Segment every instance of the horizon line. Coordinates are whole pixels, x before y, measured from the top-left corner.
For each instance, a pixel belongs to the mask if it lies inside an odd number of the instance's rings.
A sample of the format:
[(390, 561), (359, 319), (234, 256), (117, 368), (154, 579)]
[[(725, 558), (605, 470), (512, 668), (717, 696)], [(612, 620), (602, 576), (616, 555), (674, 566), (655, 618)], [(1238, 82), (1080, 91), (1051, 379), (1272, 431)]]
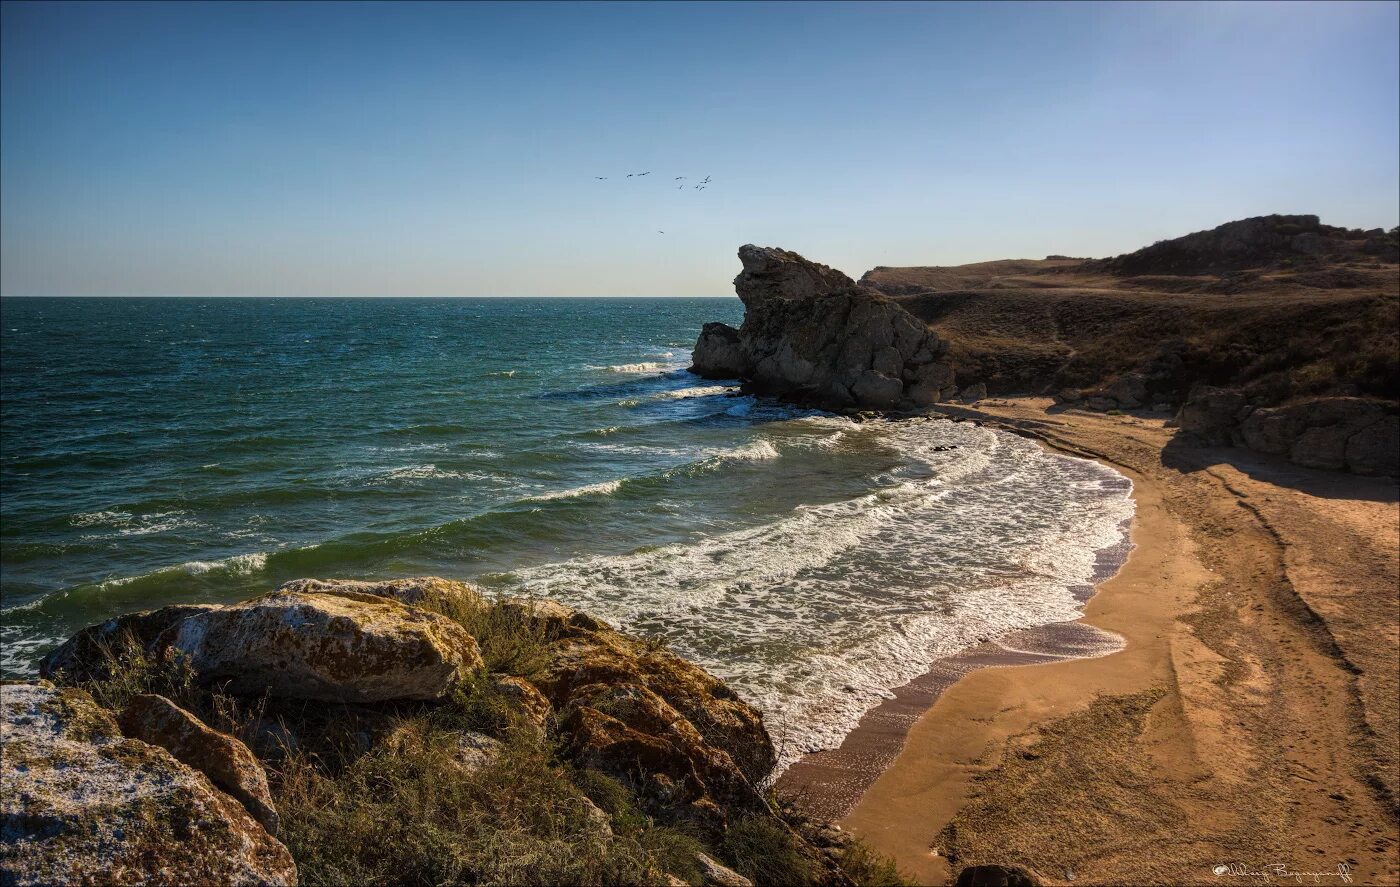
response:
[(0, 299), (188, 299), (197, 298), (220, 299), (651, 299), (738, 298), (736, 294), (720, 295), (503, 295), (390, 295), (386, 294), (332, 295), (211, 294), (11, 294), (0, 293)]

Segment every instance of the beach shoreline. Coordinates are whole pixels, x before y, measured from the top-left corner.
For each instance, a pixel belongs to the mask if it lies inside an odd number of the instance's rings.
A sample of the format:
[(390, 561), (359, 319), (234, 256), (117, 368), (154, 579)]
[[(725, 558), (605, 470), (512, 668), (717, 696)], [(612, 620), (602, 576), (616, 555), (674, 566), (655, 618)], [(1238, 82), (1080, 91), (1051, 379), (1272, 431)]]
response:
[[(1295, 870), (1322, 871), (1344, 864), (1358, 883), (1391, 882), (1397, 873), (1394, 795), (1394, 711), (1388, 702), (1397, 642), (1393, 616), (1363, 641), (1347, 633), (1356, 613), (1393, 612), (1396, 520), (1395, 482), (1312, 471), (1229, 450), (1182, 451), (1161, 415), (1109, 416), (1062, 411), (1047, 400), (1025, 398), (938, 410), (1036, 438), (1049, 448), (1108, 464), (1133, 480), (1133, 549), (1119, 571), (1100, 584), (1073, 631), (1107, 631), (1125, 638), (1126, 648), (1099, 658), (1051, 658), (1038, 649), (1023, 659), (975, 649), (940, 663), (864, 719), (840, 750), (812, 755), (786, 773), (780, 786), (798, 790), (803, 803), (842, 815), (842, 825), (894, 859), (917, 883), (946, 884), (963, 865), (989, 863), (1020, 865), (1046, 883), (1196, 882), (1213, 880), (1212, 864), (1284, 862)], [(1324, 553), (1363, 526), (1373, 526), (1378, 549), (1358, 576), (1351, 557)], [(1147, 802), (1152, 810), (1115, 821), (1111, 812)]]

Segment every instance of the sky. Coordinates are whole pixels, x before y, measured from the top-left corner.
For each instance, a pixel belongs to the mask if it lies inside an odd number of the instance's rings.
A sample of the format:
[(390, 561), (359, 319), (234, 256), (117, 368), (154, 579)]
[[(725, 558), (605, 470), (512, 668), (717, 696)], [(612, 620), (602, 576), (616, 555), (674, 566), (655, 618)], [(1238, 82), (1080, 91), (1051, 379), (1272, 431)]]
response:
[(782, 246), (857, 276), (875, 265), (945, 265), (1012, 257), (1108, 256), (1238, 218), (1269, 213), (1318, 213), (1330, 225), (1393, 228), (1400, 220), (1400, 3), (576, 4), (5, 3), (0, 17), (0, 293), (7, 295), (729, 295), (741, 243)]

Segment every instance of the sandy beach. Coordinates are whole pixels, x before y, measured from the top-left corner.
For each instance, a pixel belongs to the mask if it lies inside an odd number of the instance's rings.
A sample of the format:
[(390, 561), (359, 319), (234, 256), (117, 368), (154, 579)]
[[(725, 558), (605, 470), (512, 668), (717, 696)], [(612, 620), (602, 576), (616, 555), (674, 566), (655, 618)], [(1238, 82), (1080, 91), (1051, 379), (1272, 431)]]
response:
[[(1046, 399), (1026, 398), (939, 411), (1029, 434), (1048, 446), (1107, 463), (1133, 479), (1136, 505), (1131, 553), (1119, 573), (1101, 583), (1079, 622), (1002, 642), (1016, 653), (989, 644), (945, 662), (869, 715), (839, 750), (807, 758), (784, 777), (784, 788), (800, 789), (815, 808), (844, 815), (843, 826), (890, 855), (919, 883), (940, 884), (963, 866), (984, 863), (1024, 866), (1045, 883), (1254, 883), (1315, 878), (1322, 883), (1394, 884), (1400, 875), (1397, 848), (1397, 510), (1395, 482), (1310, 470), (1240, 450), (1187, 448), (1174, 443), (1164, 415), (1114, 416), (1061, 410)], [(1122, 636), (1127, 646), (1112, 655), (1067, 659), (1075, 644), (1101, 632)]]

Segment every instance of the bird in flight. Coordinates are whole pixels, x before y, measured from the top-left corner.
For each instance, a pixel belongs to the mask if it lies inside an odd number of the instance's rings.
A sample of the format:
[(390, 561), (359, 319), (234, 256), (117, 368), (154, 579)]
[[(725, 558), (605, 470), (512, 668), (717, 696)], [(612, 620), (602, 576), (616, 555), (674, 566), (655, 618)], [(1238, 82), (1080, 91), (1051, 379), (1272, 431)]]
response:
[(627, 177), (632, 177), (635, 175), (633, 174), (627, 174), (626, 178)]
[(666, 232), (659, 230), (658, 229), (658, 234), (663, 234)]
[(608, 177), (596, 176), (595, 175), (595, 179), (602, 180), (606, 180), (607, 178)]
[(650, 171), (649, 171), (637, 174), (640, 178), (640, 176), (644, 176), (650, 174)]
[(672, 179), (677, 181), (682, 180), (683, 180), (687, 177), (683, 176), (679, 176)]

